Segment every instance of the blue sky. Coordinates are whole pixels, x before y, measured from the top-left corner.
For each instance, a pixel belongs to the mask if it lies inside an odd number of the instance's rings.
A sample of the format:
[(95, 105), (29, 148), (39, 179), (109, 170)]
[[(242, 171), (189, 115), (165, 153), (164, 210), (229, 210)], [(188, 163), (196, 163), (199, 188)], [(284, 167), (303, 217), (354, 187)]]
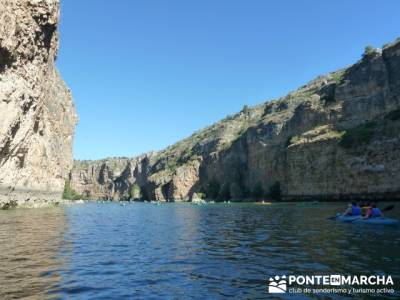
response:
[(358, 60), (366, 44), (380, 47), (400, 36), (400, 1), (352, 0), (321, 1), (317, 0), (203, 0), (199, 1), (179, 0), (114, 0), (62, 0), (61, 43), (57, 64), (65, 80), (72, 91), (80, 119), (75, 138), (74, 155), (76, 159), (97, 159), (112, 156), (132, 156), (152, 150), (159, 150), (174, 143), (198, 130), (240, 110), (245, 104), (254, 105), (276, 97), (282, 96), (317, 76), (346, 66)]

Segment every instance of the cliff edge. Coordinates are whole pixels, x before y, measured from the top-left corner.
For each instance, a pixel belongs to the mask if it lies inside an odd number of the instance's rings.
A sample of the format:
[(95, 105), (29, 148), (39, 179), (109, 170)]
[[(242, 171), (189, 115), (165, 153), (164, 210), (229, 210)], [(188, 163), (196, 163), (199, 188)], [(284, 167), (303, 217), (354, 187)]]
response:
[(400, 39), (387, 45), (381, 49), (367, 48), (361, 59), (350, 67), (319, 77), (284, 97), (253, 107), (244, 107), (242, 111), (198, 132), (162, 151), (131, 159), (125, 158), (76, 162), (70, 175), (71, 187), (85, 197), (95, 199), (126, 199), (139, 198), (172, 201), (189, 201), (198, 197), (220, 200), (236, 200), (270, 198), (288, 200), (346, 200), (358, 197), (369, 199), (400, 199)]
[(65, 182), (73, 163), (72, 152), (72, 144), (77, 117), (70, 92), (61, 78), (55, 66), (58, 44), (58, 35), (57, 28), (60, 10), (59, 0), (0, 0), (0, 207), (6, 208), (23, 204), (28, 206), (60, 199)]

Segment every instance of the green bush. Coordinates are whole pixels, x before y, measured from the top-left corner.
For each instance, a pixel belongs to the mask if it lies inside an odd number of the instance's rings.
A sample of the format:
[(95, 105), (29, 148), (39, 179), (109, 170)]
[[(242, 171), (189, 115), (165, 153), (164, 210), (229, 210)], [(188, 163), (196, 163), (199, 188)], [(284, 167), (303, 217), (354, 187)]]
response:
[(297, 136), (289, 136), (287, 140), (286, 141), (285, 146), (288, 147), (293, 144), (298, 143), (296, 142), (300, 141), (301, 137), (296, 135)]
[(62, 195), (62, 199), (69, 200), (78, 200), (82, 199), (82, 195), (79, 194), (71, 187), (70, 182), (71, 181), (67, 180), (65, 182), (64, 190)]
[(291, 144), (294, 144), (298, 142), (299, 140), (300, 142), (301, 137), (299, 136), (293, 136), (290, 141)]
[(195, 158), (195, 153), (194, 153), (192, 148), (188, 148), (184, 150), (180, 156), (179, 161), (180, 164), (185, 163)]
[(359, 146), (364, 144), (368, 144), (371, 140), (374, 134), (376, 125), (376, 122), (370, 122), (363, 124), (356, 127), (352, 129), (348, 130), (343, 134), (341, 139), (339, 143), (340, 146), (344, 148), (351, 148)]
[(248, 105), (244, 105), (241, 111), (242, 113), (247, 114), (251, 111), (251, 110)]
[(335, 82), (335, 83), (339, 84), (343, 82), (345, 72), (343, 71), (340, 71), (336, 72), (332, 74), (332, 78)]
[(138, 200), (142, 199), (142, 194), (141, 189), (139, 185), (135, 183), (136, 184), (133, 184), (130, 190), (130, 199), (134, 200)]
[(176, 159), (172, 159), (168, 158), (165, 165), (166, 169), (170, 170), (171, 171), (175, 170), (177, 167), (177, 163)]
[(199, 199), (204, 199), (202, 200), (206, 199), (206, 194), (201, 192), (197, 192), (199, 193), (196, 193)]
[(281, 188), (280, 183), (281, 182), (277, 181), (270, 187), (270, 195), (273, 200), (280, 201), (281, 199)]
[(375, 54), (376, 52), (376, 50), (373, 46), (369, 45), (365, 47), (364, 53), (363, 55), (364, 57)]

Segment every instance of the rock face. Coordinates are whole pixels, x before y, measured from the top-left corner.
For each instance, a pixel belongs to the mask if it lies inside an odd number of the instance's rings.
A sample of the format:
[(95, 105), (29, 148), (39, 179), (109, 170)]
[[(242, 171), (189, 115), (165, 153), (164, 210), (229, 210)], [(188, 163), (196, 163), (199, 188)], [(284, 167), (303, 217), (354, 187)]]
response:
[(58, 46), (58, 38), (57, 27), (59, 16), (59, 0), (0, 0), (0, 207), (6, 207), (24, 204), (53, 201), (61, 198), (66, 178), (72, 166), (72, 141), (77, 118), (69, 89), (65, 85), (54, 65)]
[(134, 185), (139, 185), (146, 199), (185, 201), (198, 197), (200, 193), (217, 200), (237, 200), (254, 197), (281, 197), (286, 200), (305, 199), (330, 200), (351, 198), (355, 196), (386, 199), (400, 199), (400, 40), (380, 49), (368, 50), (360, 61), (348, 68), (322, 76), (284, 97), (252, 108), (244, 107), (242, 111), (221, 121), (162, 151), (131, 159), (110, 159), (101, 161), (77, 162), (70, 176), (72, 186), (79, 192), (91, 198), (129, 199), (129, 189)]

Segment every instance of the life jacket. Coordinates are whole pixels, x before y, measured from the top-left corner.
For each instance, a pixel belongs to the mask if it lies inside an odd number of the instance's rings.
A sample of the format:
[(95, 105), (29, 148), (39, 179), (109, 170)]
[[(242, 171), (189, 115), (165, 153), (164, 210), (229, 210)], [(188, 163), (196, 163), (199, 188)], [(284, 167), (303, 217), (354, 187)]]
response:
[(371, 217), (380, 217), (381, 215), (381, 210), (378, 208), (372, 208), (371, 213)]
[(372, 207), (367, 206), (363, 206), (362, 208), (361, 206), (362, 214), (362, 215), (366, 215), (371, 208)]
[(352, 206), (352, 210), (351, 215), (353, 216), (357, 216), (361, 215), (361, 208), (357, 206)]

